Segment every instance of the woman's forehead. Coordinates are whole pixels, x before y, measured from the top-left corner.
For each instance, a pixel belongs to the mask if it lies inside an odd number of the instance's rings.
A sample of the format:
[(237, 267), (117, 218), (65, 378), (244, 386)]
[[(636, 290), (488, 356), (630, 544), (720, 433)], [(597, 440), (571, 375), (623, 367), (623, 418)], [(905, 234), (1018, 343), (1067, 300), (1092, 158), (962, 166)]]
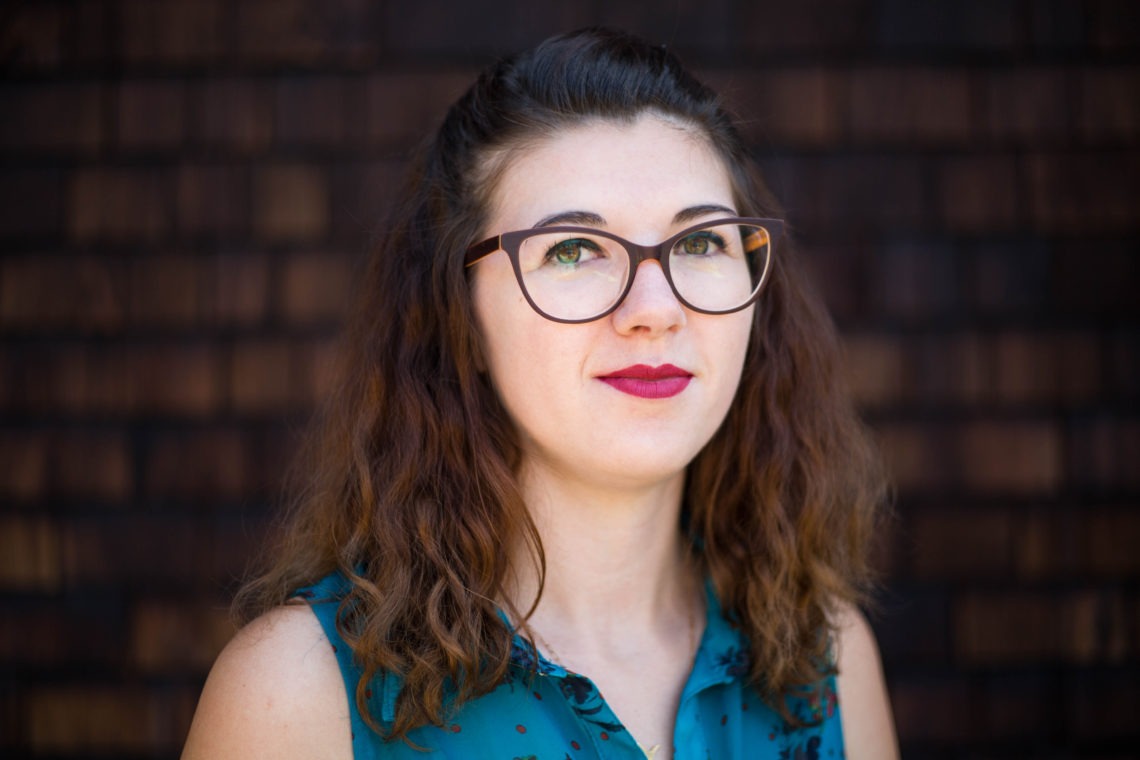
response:
[(517, 147), (502, 159), (488, 203), (490, 233), (530, 227), (551, 215), (571, 211), (587, 211), (616, 222), (626, 217), (674, 215), (679, 209), (701, 204), (734, 205), (729, 172), (706, 136), (692, 126), (654, 114), (645, 114), (631, 121), (593, 120), (571, 126)]

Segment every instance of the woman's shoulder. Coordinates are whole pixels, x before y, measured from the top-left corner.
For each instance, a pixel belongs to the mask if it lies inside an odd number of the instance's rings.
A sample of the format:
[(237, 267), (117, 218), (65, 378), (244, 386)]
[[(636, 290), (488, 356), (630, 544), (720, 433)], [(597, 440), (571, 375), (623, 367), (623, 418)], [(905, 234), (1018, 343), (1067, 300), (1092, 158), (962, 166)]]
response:
[(347, 698), (337, 659), (320, 623), (306, 604), (282, 606), (258, 618), (241, 630), (220, 654), (205, 684), (183, 754), (184, 760), (196, 758), (352, 758), (350, 719)]
[(877, 645), (871, 628), (863, 614), (853, 605), (845, 604), (838, 607), (832, 619), (837, 634), (836, 655), (838, 674), (836, 680), (844, 738), (846, 757), (856, 760), (860, 758), (898, 758), (898, 751), (891, 712)]

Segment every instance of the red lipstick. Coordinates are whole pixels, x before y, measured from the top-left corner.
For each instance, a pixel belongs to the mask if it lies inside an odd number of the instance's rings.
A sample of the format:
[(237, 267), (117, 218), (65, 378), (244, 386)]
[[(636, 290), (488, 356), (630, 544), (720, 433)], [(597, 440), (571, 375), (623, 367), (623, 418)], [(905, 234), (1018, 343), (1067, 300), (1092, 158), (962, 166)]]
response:
[(693, 377), (692, 373), (670, 364), (665, 364), (655, 367), (642, 364), (637, 364), (615, 371), (598, 378), (617, 390), (640, 398), (661, 399), (678, 395), (685, 389)]

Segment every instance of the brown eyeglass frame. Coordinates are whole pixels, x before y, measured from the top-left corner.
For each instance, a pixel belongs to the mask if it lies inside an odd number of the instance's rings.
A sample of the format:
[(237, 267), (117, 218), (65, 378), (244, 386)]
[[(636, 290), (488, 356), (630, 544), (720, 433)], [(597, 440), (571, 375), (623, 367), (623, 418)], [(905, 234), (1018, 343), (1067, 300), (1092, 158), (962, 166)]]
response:
[[(647, 260), (657, 260), (673, 293), (680, 303), (694, 312), (713, 315), (729, 314), (746, 308), (757, 300), (769, 276), (773, 257), (772, 250), (784, 232), (784, 221), (777, 219), (742, 217), (729, 217), (700, 223), (684, 229), (658, 244), (646, 246), (634, 243), (614, 234), (591, 227), (573, 226), (559, 226), (541, 227), (502, 233), (472, 245), (467, 249), (464, 261), (465, 268), (500, 250), (504, 251), (510, 259), (518, 285), (528, 303), (538, 314), (551, 321), (568, 324), (578, 324), (592, 322), (609, 315), (621, 305), (631, 289), (639, 264)], [(568, 319), (555, 317), (543, 311), (533, 300), (524, 284), (519, 257), (522, 242), (530, 237), (550, 233), (578, 233), (607, 238), (620, 244), (630, 257), (630, 275), (623, 290), (610, 307), (597, 315), (584, 319)], [(768, 232), (770, 249), (759, 281), (753, 294), (745, 303), (728, 310), (710, 310), (694, 306), (679, 293), (670, 273), (667, 253), (679, 240), (696, 231), (726, 224), (735, 224), (762, 227)]]

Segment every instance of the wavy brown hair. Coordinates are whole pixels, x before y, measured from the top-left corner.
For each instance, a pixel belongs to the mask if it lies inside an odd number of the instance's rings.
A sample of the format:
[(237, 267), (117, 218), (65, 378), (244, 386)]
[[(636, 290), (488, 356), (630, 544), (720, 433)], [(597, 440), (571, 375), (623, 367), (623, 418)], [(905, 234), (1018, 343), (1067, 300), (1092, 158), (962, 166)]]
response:
[[(513, 609), (502, 590), (510, 569), (503, 546), (527, 545), (542, 576), (542, 544), (515, 482), (520, 453), (515, 428), (482, 372), (481, 342), (463, 261), (466, 247), (481, 236), (496, 178), (511, 156), (543, 136), (590, 119), (629, 121), (648, 111), (681, 121), (706, 137), (729, 169), (741, 215), (780, 215), (719, 98), (687, 73), (671, 53), (623, 33), (593, 29), (557, 37), (490, 68), (450, 110), (436, 135), (420, 149), (363, 277), (345, 337), (344, 362), (335, 393), (325, 402), (300, 466), (295, 501), (263, 572), (241, 590), (235, 607), (246, 620), (290, 600), (298, 590), (337, 570), (351, 582), (338, 624), (365, 671), (355, 695), (361, 714), (390, 738), (405, 738), (416, 726), (445, 723), (449, 710), (496, 687), (507, 672), (512, 634), (499, 615), (500, 603), (514, 619), (525, 620), (530, 611)], [(827, 669), (834, 607), (861, 599), (871, 577), (867, 556), (885, 486), (876, 457), (840, 383), (837, 342), (829, 318), (806, 288), (791, 247), (784, 245), (754, 314), (753, 332), (738, 392), (722, 426), (689, 467), (682, 511), (695, 558), (711, 579), (724, 609), (751, 641), (751, 679), (778, 709), (783, 696), (817, 682)], [(383, 727), (367, 710), (365, 687), (380, 672), (403, 679), (393, 722)]]

